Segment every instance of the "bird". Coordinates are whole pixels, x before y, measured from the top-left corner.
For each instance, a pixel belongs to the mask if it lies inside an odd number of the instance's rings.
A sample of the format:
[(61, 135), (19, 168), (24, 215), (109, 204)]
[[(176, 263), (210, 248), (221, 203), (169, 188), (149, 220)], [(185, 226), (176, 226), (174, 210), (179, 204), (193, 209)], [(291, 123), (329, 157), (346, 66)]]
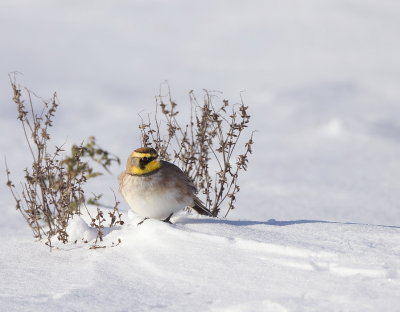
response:
[(128, 157), (125, 171), (123, 171), (119, 177), (119, 186), (120, 192), (125, 200), (133, 211), (138, 215), (144, 218), (139, 224), (148, 218), (161, 220), (168, 223), (172, 223), (170, 220), (173, 214), (187, 207), (191, 208), (201, 215), (212, 216), (211, 211), (205, 207), (201, 200), (196, 196), (197, 190), (195, 186), (186, 174), (177, 166), (167, 161), (160, 160), (157, 152), (154, 148), (148, 147), (140, 147), (132, 152)]

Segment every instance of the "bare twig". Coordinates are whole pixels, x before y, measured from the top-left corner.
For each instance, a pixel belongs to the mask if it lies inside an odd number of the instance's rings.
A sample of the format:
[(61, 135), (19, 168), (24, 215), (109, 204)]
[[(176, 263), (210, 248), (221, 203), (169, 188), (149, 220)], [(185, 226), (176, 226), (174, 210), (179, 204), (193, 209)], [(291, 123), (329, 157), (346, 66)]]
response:
[[(250, 138), (244, 145), (244, 152), (240, 154), (234, 153), (241, 141), (241, 137), (249, 124), (250, 117), (241, 95), (241, 103), (232, 106), (227, 100), (223, 100), (219, 107), (215, 108), (214, 103), (219, 93), (212, 91), (204, 90), (203, 103), (199, 103), (193, 91), (188, 92), (191, 105), (190, 121), (182, 126), (178, 120), (177, 104), (173, 100), (168, 86), (167, 96), (159, 95), (156, 99), (156, 111), (152, 119), (149, 115), (147, 123), (143, 121), (139, 124), (143, 146), (152, 146), (157, 149), (161, 158), (171, 161), (179, 166), (188, 176), (203, 196), (206, 206), (212, 213), (214, 217), (218, 216), (221, 210), (223, 202), (227, 201), (225, 216), (233, 209), (237, 194), (241, 190), (237, 180), (240, 172), (247, 169), (248, 158), (252, 151), (253, 133)], [(161, 119), (159, 117), (158, 107), (160, 107)], [(166, 103), (163, 98), (169, 99)]]
[[(72, 145), (71, 155), (66, 157), (62, 156), (63, 148), (56, 146), (54, 152), (49, 152), (50, 136), (49, 131), (59, 104), (56, 93), (48, 101), (38, 97), (27, 88), (24, 89), (28, 102), (28, 110), (23, 99), (21, 89), (17, 84), (15, 76), (9, 76), (13, 93), (13, 102), (17, 105), (18, 119), (21, 123), (26, 141), (32, 156), (32, 165), (24, 170), (25, 176), (22, 184), (21, 196), (17, 194), (15, 187), (10, 177), (10, 171), (6, 161), (7, 184), (16, 203), (16, 208), (21, 214), (33, 232), (34, 237), (40, 240), (45, 239), (48, 246), (53, 247), (53, 237), (64, 243), (68, 242), (67, 228), (73, 215), (81, 215), (81, 206), (90, 200), (85, 197), (84, 186), (88, 179), (93, 178), (102, 174), (94, 170), (83, 158), (87, 158), (99, 164), (105, 171), (109, 172), (109, 167), (115, 162), (121, 162), (118, 157), (99, 147), (96, 143), (94, 137), (90, 137), (85, 145)], [(104, 218), (104, 212), (97, 206), (97, 213), (91, 224), (98, 232), (95, 244), (103, 239), (102, 233)], [(118, 209), (118, 203), (116, 199), (110, 215), (112, 219), (112, 226), (118, 224), (122, 225), (121, 214)], [(35, 102), (38, 98), (42, 105), (38, 114), (35, 108)]]

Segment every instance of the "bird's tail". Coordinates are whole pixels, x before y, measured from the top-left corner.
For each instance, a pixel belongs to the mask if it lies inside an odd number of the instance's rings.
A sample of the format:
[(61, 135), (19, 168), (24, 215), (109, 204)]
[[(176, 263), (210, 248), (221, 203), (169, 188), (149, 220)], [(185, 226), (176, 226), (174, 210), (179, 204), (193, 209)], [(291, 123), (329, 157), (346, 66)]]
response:
[(212, 214), (210, 210), (206, 208), (201, 200), (196, 197), (194, 199), (194, 204), (191, 208), (201, 215), (212, 216)]

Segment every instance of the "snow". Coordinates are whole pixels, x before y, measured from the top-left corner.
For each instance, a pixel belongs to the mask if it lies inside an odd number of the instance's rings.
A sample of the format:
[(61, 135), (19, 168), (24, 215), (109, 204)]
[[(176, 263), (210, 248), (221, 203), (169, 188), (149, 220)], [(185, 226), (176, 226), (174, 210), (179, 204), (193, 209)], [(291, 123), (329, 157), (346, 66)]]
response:
[(286, 222), (273, 220), (265, 221), (232, 221), (180, 215), (172, 226), (156, 220), (147, 220), (137, 228), (138, 219), (133, 219), (123, 229), (110, 232), (103, 243), (108, 244), (120, 238), (122, 242), (118, 247), (91, 250), (85, 245), (69, 246), (49, 252), (44, 245), (34, 244), (27, 238), (11, 238), (2, 244), (8, 251), (1, 261), (1, 266), (6, 273), (2, 280), (3, 287), (0, 302), (3, 311), (91, 311), (95, 310), (136, 311), (189, 311), (357, 311), (396, 311), (398, 305), (400, 252), (399, 244), (400, 228), (394, 227), (350, 224), (305, 220)]
[(95, 240), (97, 236), (97, 232), (95, 228), (89, 226), (81, 216), (75, 215), (69, 222), (69, 223), (67, 228), (68, 240), (72, 242), (78, 241), (76, 242), (87, 241), (91, 241)]
[[(400, 213), (400, 148), (400, 59), (400, 5), (397, 1), (349, 0), (319, 0), (191, 1), (57, 1), (1, 0), (0, 5), (0, 108), (0, 152), (6, 157), (15, 182), (20, 180), (29, 158), (21, 129), (17, 122), (7, 73), (19, 70), (18, 80), (44, 98), (57, 91), (61, 104), (52, 133), (55, 144), (68, 146), (94, 134), (100, 145), (124, 159), (139, 145), (139, 112), (145, 115), (154, 109), (154, 98), (164, 80), (168, 80), (173, 97), (185, 114), (189, 91), (194, 89), (200, 98), (202, 89), (219, 90), (233, 103), (240, 101), (240, 91), (252, 117), (251, 122), (256, 130), (254, 152), (248, 170), (241, 178), (237, 207), (225, 221), (183, 214), (173, 218), (174, 226), (149, 219), (137, 228), (139, 219), (128, 214), (126, 202), (121, 204), (125, 222), (124, 226), (105, 230), (104, 248), (89, 249), (95, 236), (86, 219), (77, 218), (70, 223), (69, 234), (78, 242), (52, 249), (35, 241), (16, 210), (6, 186), (0, 187), (0, 311), (376, 311), (399, 311), (400, 294)], [(88, 192), (105, 193), (103, 198), (112, 201), (113, 195), (109, 188), (118, 189), (117, 179), (123, 165), (113, 167), (113, 175), (105, 175), (90, 183)]]

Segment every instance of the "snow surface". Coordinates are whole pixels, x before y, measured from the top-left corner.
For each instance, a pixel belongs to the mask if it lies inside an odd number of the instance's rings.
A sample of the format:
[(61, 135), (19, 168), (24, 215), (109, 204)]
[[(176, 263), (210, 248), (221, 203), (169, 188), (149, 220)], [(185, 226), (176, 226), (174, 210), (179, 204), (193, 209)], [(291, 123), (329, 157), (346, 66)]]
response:
[[(61, 104), (52, 133), (56, 145), (80, 142), (90, 135), (95, 135), (100, 145), (124, 158), (139, 144), (138, 115), (154, 111), (154, 98), (162, 82), (168, 79), (174, 99), (185, 113), (189, 90), (195, 89), (199, 97), (203, 88), (223, 91), (222, 97), (234, 102), (240, 101), (240, 91), (250, 110), (256, 141), (248, 172), (242, 176), (237, 208), (225, 221), (183, 215), (176, 217), (174, 226), (151, 220), (136, 228), (137, 220), (124, 214), (127, 222), (122, 228), (109, 232), (104, 243), (109, 245), (121, 238), (120, 246), (93, 250), (80, 243), (49, 252), (46, 246), (34, 242), (21, 217), (14, 211), (12, 198), (5, 186), (0, 189), (0, 310), (5, 311), (325, 311), (400, 311), (399, 247), (400, 237), (400, 58), (400, 5), (399, 1), (347, 0), (318, 0), (190, 1), (176, 0), (98, 1), (2, 0), (0, 4), (0, 151), (7, 159), (15, 181), (19, 181), (29, 158), (22, 132), (17, 122), (7, 75), (11, 71), (20, 71), (19, 81), (45, 98), (57, 90)], [(117, 191), (116, 177), (123, 167), (114, 166), (114, 175), (100, 177), (88, 190), (113, 198), (110, 187)], [(71, 236), (89, 239), (95, 234), (78, 218), (71, 225)]]
[(394, 227), (336, 223), (306, 220), (290, 221), (233, 221), (181, 216), (175, 219), (175, 226), (149, 219), (140, 226), (135, 226), (139, 219), (131, 220), (130, 224), (107, 235), (104, 244), (111, 244), (120, 238), (122, 242), (118, 247), (90, 250), (84, 245), (65, 246), (62, 250), (54, 250), (50, 253), (45, 245), (35, 244), (28, 238), (10, 238), (2, 243), (8, 254), (0, 259), (3, 273), (0, 303), (3, 311), (224, 311), (398, 311), (400, 286), (399, 276), (400, 254), (399, 240), (400, 228)]

